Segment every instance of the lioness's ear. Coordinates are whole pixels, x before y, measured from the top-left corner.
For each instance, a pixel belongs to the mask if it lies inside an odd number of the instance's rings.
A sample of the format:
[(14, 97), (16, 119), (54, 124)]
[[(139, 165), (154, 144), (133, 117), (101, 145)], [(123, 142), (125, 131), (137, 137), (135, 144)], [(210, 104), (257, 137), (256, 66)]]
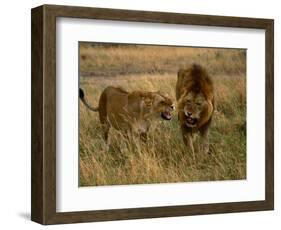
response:
[(152, 98), (147, 96), (143, 96), (145, 97), (142, 97), (142, 101), (143, 101), (145, 106), (150, 107), (152, 106)]
[(161, 96), (165, 98), (169, 98), (169, 97), (168, 93), (164, 92), (161, 92), (159, 89), (156, 93)]

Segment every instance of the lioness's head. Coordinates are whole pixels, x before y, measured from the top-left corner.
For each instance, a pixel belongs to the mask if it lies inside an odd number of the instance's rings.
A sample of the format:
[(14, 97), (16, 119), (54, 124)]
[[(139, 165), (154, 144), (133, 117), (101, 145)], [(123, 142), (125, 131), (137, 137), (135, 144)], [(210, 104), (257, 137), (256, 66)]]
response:
[(209, 112), (213, 110), (212, 103), (208, 100), (205, 97), (202, 92), (196, 93), (192, 91), (182, 97), (180, 103), (179, 107), (181, 111), (181, 120), (184, 121), (185, 125), (190, 128), (194, 128), (200, 126), (205, 119), (209, 117), (211, 113)]
[(171, 120), (172, 116), (172, 113), (175, 108), (173, 101), (169, 97), (165, 96), (159, 92), (154, 92), (146, 95), (143, 99), (144, 104), (143, 107), (144, 112), (149, 116), (153, 116), (155, 118), (161, 118), (165, 120)]

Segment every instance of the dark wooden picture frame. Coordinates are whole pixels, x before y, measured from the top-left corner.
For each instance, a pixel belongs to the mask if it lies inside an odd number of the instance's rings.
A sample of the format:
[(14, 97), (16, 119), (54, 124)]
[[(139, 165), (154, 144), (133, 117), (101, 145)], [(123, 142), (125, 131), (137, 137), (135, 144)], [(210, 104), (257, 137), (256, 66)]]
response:
[[(171, 13), (136, 11), (109, 9), (81, 7), (48, 5), (45, 5), (32, 9), (32, 106), (32, 156), (31, 160), (32, 166), (31, 171), (32, 175), (31, 196), (31, 220), (43, 224), (53, 224), (132, 219), (178, 216), (253, 211), (274, 210), (274, 72), (274, 21), (270, 19), (263, 19), (217, 16)], [(121, 209), (93, 211), (65, 212), (56, 212), (56, 21), (56, 17), (65, 17), (124, 21), (179, 24), (211, 26), (265, 29), (266, 40), (265, 62), (266, 69), (265, 73), (266, 105), (265, 166), (265, 201), (257, 201), (207, 204), (171, 206), (139, 208)]]

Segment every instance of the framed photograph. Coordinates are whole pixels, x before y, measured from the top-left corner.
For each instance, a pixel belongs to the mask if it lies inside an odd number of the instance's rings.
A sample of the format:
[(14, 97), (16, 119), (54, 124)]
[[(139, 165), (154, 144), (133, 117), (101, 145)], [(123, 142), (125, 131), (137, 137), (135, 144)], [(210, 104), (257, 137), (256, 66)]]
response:
[(209, 214), (267, 210), (274, 210), (274, 20), (264, 19), (138, 11), (51, 5), (45, 5), (32, 9), (32, 190), (31, 220), (43, 224), (55, 224)]

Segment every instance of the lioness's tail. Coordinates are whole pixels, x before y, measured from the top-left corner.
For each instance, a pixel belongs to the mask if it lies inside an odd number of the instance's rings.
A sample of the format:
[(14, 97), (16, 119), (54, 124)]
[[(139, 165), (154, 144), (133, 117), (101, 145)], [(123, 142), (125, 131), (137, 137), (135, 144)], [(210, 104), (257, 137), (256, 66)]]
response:
[(93, 107), (90, 105), (89, 104), (86, 100), (85, 97), (84, 92), (80, 87), (79, 90), (79, 97), (85, 106), (89, 109), (95, 112), (96, 112), (100, 109), (97, 107)]

